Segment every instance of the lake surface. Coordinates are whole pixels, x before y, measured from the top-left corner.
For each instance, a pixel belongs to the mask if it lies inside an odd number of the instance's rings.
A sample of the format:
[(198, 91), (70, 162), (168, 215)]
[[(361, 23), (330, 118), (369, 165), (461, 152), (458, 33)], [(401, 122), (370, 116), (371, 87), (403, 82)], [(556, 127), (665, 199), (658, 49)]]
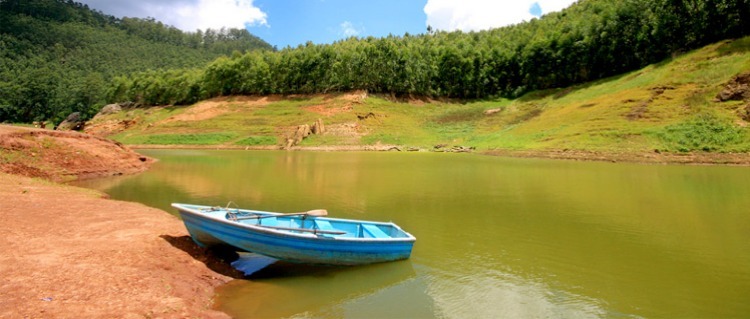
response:
[(229, 200), (244, 208), (292, 213), (325, 207), (332, 217), (392, 221), (417, 237), (411, 260), (352, 268), (333, 268), (274, 263), (245, 280), (236, 280), (218, 290), (217, 307), (237, 318), (433, 318), (589, 318), (634, 317), (657, 318), (750, 317), (750, 167), (674, 166), (498, 158), (466, 154), (413, 153), (201, 151), (170, 150), (141, 152), (161, 160), (148, 172), (134, 176), (89, 181), (78, 184), (102, 190), (116, 199), (135, 201), (176, 213), (169, 205), (178, 202), (226, 206)]

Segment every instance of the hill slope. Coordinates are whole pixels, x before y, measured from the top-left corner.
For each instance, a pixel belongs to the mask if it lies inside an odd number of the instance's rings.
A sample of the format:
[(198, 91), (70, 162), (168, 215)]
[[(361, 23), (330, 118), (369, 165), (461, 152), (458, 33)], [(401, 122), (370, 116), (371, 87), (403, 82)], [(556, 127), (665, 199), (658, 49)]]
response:
[(716, 97), (736, 75), (750, 71), (750, 37), (731, 41), (723, 41), (663, 62), (626, 74), (568, 88), (533, 92), (514, 100), (496, 99), (468, 102), (428, 100), (403, 100), (357, 92), (345, 94), (310, 95), (230, 96), (203, 101), (187, 107), (160, 107), (127, 109), (119, 113), (95, 118), (88, 126), (88, 131), (110, 137), (127, 144), (235, 148), (259, 147), (280, 149), (301, 125), (311, 125), (319, 118), (324, 123), (325, 133), (307, 136), (299, 145), (303, 147), (396, 145), (426, 149), (441, 145), (474, 147), (481, 151), (575, 152), (615, 154), (696, 153), (745, 153), (750, 151), (750, 135), (747, 128), (750, 100), (719, 102)]
[(201, 67), (220, 56), (229, 55), (234, 51), (273, 50), (269, 44), (243, 30), (234, 29), (208, 30), (192, 33), (186, 33), (151, 19), (124, 18), (120, 19), (91, 10), (87, 6), (70, 1), (58, 0), (2, 0), (0, 4), (0, 95), (0, 122), (26, 122), (47, 120), (57, 123), (72, 112), (77, 111), (87, 118), (93, 115), (105, 102), (110, 83), (114, 77), (141, 71), (151, 70)]

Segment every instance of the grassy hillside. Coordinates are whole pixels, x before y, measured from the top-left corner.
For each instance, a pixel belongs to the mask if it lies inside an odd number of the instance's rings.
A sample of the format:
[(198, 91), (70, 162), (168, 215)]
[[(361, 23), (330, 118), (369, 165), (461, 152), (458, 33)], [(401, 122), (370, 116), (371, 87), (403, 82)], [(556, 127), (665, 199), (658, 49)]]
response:
[(232, 96), (203, 101), (187, 107), (160, 107), (125, 110), (117, 114), (97, 117), (88, 128), (127, 144), (166, 145), (207, 145), (223, 147), (270, 146), (284, 145), (286, 136), (298, 126), (322, 119), (327, 129), (326, 134), (309, 136), (299, 146), (391, 144), (429, 149), (439, 144), (469, 146), (482, 150), (572, 150), (606, 152), (717, 152), (750, 152), (750, 135), (748, 131), (748, 101), (717, 102), (715, 97), (735, 75), (750, 71), (750, 37), (737, 40), (721, 42), (630, 73), (568, 88), (533, 92), (514, 100), (498, 99), (475, 101), (452, 101), (396, 100), (383, 96), (367, 96), (363, 91), (346, 94), (275, 96)]

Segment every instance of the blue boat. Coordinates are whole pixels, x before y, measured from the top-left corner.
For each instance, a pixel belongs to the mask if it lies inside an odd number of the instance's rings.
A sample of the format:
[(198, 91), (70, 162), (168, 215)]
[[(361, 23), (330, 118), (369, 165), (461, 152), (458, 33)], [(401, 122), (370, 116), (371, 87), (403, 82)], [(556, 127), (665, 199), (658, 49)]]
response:
[(416, 238), (393, 223), (330, 218), (324, 217), (328, 213), (323, 210), (318, 210), (301, 213), (285, 214), (252, 210), (173, 203), (172, 206), (178, 210), (192, 239), (201, 247), (209, 247), (219, 245), (230, 245), (242, 251), (247, 251), (290, 262), (329, 265), (358, 265), (399, 260), (409, 258)]

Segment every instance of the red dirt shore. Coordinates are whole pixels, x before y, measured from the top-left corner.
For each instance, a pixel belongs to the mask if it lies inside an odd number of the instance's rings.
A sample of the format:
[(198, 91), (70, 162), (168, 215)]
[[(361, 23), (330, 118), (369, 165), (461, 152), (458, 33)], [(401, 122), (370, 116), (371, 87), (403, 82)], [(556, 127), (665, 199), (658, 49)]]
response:
[(55, 181), (67, 181), (76, 179), (138, 173), (147, 169), (153, 160), (143, 156), (118, 143), (106, 139), (71, 131), (57, 131), (4, 125), (0, 125), (0, 172), (33, 177), (39, 177)]
[(68, 132), (56, 132), (0, 126), (0, 169), (5, 172), (43, 177), (48, 180), (0, 173), (0, 275), (0, 318), (228, 318), (226, 314), (211, 309), (214, 288), (240, 275), (217, 256), (196, 246), (179, 220), (166, 212), (139, 204), (106, 199), (106, 195), (95, 191), (49, 182), (70, 179), (77, 176), (100, 176), (138, 172), (148, 167), (148, 160), (122, 146), (106, 140)]

